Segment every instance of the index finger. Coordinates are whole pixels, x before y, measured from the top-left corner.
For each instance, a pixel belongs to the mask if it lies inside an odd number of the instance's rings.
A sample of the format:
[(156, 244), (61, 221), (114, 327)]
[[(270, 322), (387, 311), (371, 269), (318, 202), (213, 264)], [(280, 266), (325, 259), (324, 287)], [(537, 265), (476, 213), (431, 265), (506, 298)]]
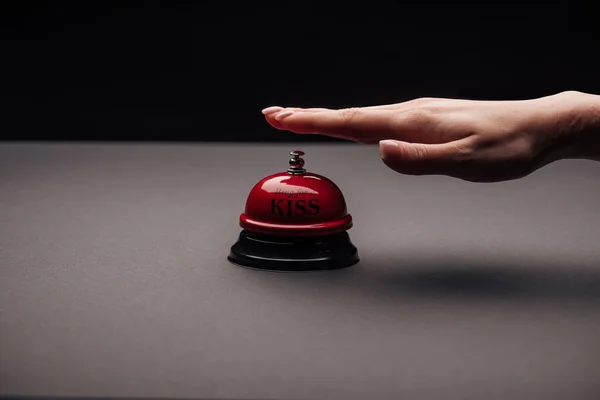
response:
[(430, 121), (427, 115), (410, 110), (369, 109), (361, 108), (348, 108), (339, 110), (326, 110), (307, 112), (300, 110), (285, 110), (277, 114), (265, 116), (269, 123), (278, 129), (287, 130), (299, 134), (318, 134), (370, 144), (377, 143), (381, 140), (392, 139), (430, 143), (430, 141), (424, 133), (426, 125)]

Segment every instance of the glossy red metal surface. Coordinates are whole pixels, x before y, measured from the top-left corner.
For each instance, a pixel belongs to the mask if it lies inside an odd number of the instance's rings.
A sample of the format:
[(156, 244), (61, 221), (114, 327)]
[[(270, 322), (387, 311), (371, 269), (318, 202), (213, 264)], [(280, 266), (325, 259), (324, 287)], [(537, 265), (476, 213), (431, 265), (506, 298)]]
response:
[(240, 217), (240, 226), (250, 231), (268, 234), (287, 236), (325, 235), (344, 231), (352, 228), (352, 217), (347, 211), (346, 203), (342, 193), (338, 186), (326, 177), (313, 173), (291, 174), (287, 172), (282, 172), (267, 177), (259, 181), (252, 189), (247, 199), (244, 213)]

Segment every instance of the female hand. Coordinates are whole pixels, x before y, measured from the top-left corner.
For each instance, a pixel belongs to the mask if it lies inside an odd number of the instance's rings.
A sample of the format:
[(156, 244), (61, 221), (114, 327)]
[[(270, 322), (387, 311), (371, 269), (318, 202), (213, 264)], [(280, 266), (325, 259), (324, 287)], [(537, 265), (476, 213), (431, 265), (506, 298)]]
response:
[(529, 100), (511, 101), (481, 101), (434, 98), (424, 98), (396, 104), (336, 110), (315, 108), (294, 108), (272, 107), (263, 110), (266, 119), (275, 128), (301, 134), (320, 134), (367, 144), (379, 144), (381, 157), (386, 165), (400, 173), (415, 175), (443, 174), (474, 182), (490, 182), (520, 178), (551, 162), (567, 157), (600, 158), (600, 97), (577, 92), (564, 92), (556, 95)]

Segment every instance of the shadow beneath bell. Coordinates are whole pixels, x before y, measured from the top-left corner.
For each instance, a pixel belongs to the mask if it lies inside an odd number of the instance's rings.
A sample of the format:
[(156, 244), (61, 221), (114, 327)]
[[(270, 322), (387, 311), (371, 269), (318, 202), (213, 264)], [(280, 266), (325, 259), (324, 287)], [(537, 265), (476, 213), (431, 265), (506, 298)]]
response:
[(551, 301), (578, 301), (600, 303), (600, 266), (585, 269), (568, 267), (558, 268), (554, 265), (550, 268), (544, 268), (544, 265), (533, 265), (529, 262), (521, 266), (492, 262), (478, 262), (467, 259), (449, 261), (433, 260), (399, 260), (395, 262), (364, 264), (360, 279), (365, 279), (364, 286), (380, 295), (390, 295), (406, 297), (484, 300)]

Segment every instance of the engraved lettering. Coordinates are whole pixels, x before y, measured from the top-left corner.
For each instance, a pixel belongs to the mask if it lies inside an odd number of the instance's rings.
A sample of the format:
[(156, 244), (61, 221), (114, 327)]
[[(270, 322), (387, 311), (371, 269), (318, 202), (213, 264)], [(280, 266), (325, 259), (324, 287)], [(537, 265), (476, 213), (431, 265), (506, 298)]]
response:
[(314, 211), (315, 212), (310, 212), (309, 210), (309, 215), (314, 215), (318, 214), (320, 210), (320, 206), (318, 205), (319, 201), (318, 199), (311, 199), (308, 203), (308, 207)]
[(319, 199), (311, 199), (310, 201), (304, 200), (283, 200), (271, 199), (271, 213), (283, 217), (289, 217), (298, 216), (315, 215), (320, 212)]
[[(282, 200), (271, 199), (271, 213), (273, 214), (277, 214), (281, 216), (283, 216), (283, 211), (280, 206), (280, 204), (284, 201)], [(277, 209), (277, 213), (276, 211)]]
[(304, 216), (307, 213), (306, 204), (305, 200), (297, 200), (295, 204), (297, 211), (296, 210), (296, 215), (300, 216)]
[(278, 187), (275, 191), (275, 195), (285, 196), (289, 198), (297, 198), (301, 196), (313, 195), (318, 195), (318, 192), (317, 192), (313, 190), (299, 189), (295, 191), (291, 190), (283, 190), (279, 188)]

